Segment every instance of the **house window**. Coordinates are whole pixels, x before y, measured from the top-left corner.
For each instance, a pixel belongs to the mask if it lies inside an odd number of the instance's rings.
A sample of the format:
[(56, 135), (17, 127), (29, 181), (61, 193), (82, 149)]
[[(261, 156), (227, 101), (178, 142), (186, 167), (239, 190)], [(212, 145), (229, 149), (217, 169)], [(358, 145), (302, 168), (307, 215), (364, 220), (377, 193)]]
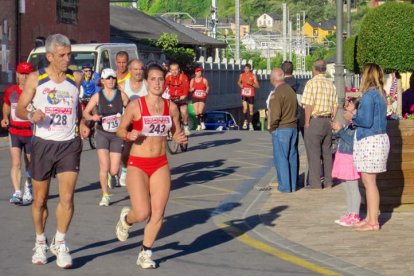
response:
[(271, 23), (271, 20), (267, 20), (267, 25), (269, 26), (273, 25)]
[(263, 25), (263, 21), (261, 20), (259, 20), (259, 26)]
[(77, 24), (78, 20), (78, 0), (57, 0), (57, 19), (58, 23), (69, 24)]

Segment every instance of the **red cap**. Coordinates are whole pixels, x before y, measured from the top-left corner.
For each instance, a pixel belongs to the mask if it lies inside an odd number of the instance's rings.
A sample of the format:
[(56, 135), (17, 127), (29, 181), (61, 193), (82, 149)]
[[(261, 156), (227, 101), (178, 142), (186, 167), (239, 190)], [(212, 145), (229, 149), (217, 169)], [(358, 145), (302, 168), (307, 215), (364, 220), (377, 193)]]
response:
[(16, 71), (21, 74), (28, 74), (34, 71), (33, 68), (33, 66), (29, 63), (26, 62), (22, 62), (18, 64)]
[(199, 68), (199, 67), (195, 69), (195, 73), (204, 71), (201, 69), (203, 68)]

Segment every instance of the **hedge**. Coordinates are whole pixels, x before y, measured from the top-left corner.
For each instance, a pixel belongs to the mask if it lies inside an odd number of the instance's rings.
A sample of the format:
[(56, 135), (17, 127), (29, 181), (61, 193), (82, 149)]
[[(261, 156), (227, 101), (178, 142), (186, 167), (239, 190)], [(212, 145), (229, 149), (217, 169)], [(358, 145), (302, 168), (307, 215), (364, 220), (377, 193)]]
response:
[(358, 61), (357, 63), (357, 48), (358, 36), (353, 36), (345, 40), (344, 45), (344, 64), (346, 69), (354, 73), (360, 73)]
[(360, 65), (367, 63), (376, 63), (382, 66), (386, 72), (391, 72), (396, 71), (405, 72), (414, 70), (414, 5), (406, 3), (389, 2), (373, 9), (367, 13), (362, 23), (357, 43), (357, 60)]

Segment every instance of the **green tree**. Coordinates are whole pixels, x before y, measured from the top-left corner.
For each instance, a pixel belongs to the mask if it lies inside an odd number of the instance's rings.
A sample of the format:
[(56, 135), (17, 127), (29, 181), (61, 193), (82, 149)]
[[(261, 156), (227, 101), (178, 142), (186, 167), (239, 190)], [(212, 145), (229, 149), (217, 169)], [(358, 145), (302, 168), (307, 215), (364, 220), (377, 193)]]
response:
[(414, 70), (414, 49), (413, 45), (414, 39), (414, 5), (403, 3), (387, 3), (369, 11), (363, 20), (357, 43), (357, 57), (358, 63), (362, 65), (368, 63), (376, 63), (382, 66), (386, 72), (398, 71), (403, 72)]
[(345, 40), (344, 45), (344, 64), (346, 69), (357, 74), (360, 73), (359, 65), (357, 61), (357, 48), (358, 36), (353, 36)]
[(179, 41), (177, 35), (173, 34), (163, 33), (160, 37), (155, 43), (156, 46), (161, 48), (166, 55), (168, 60), (175, 62), (179, 64), (181, 68), (185, 68), (192, 67), (194, 62), (195, 57), (195, 53), (193, 49), (181, 47), (177, 47)]

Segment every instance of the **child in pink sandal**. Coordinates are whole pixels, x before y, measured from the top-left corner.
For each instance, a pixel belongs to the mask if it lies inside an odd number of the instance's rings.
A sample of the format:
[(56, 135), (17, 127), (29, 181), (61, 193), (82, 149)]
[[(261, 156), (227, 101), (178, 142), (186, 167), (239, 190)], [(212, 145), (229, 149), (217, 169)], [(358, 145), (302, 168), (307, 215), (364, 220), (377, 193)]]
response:
[[(332, 128), (336, 133), (336, 137), (339, 137), (338, 147), (333, 165), (332, 173), (332, 177), (342, 181), (341, 185), (345, 191), (347, 204), (347, 213), (343, 216), (334, 222), (342, 226), (349, 227), (354, 225), (360, 221), (359, 214), (360, 205), (361, 201), (361, 197), (358, 186), (358, 180), (360, 176), (356, 170), (353, 163), (353, 147), (355, 128), (350, 124), (344, 127), (340, 122), (336, 121), (332, 123)], [(349, 112), (353, 114), (358, 107), (359, 102), (358, 98), (353, 97), (346, 100), (344, 107), (344, 113)]]

